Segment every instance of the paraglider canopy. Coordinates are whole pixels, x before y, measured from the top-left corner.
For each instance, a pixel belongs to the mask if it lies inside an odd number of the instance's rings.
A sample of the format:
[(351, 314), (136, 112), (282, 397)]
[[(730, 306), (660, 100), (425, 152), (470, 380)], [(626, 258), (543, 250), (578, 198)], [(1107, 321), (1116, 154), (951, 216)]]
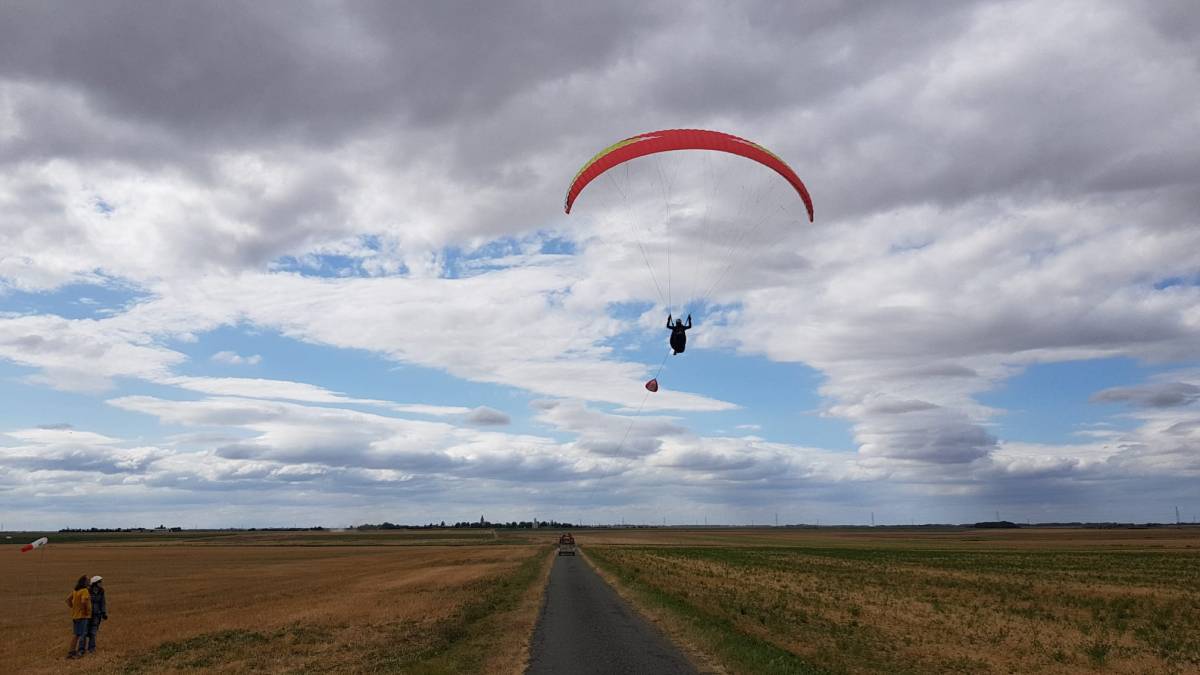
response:
[(576, 198), (591, 181), (610, 169), (633, 159), (657, 153), (681, 150), (708, 150), (724, 152), (748, 158), (772, 169), (786, 180), (795, 190), (804, 202), (810, 223), (814, 217), (813, 203), (806, 187), (791, 167), (778, 156), (764, 147), (746, 139), (722, 132), (694, 129), (670, 129), (641, 134), (620, 141), (606, 148), (592, 158), (579, 170), (568, 189), (565, 202), (565, 211), (569, 214)]
[(25, 552), (40, 548), (48, 543), (48, 538), (43, 537), (23, 546), (20, 550), (22, 553)]
[[(613, 234), (614, 252), (627, 248), (611, 258), (617, 267), (639, 260), (646, 265), (647, 278), (668, 316), (667, 328), (672, 330), (668, 355), (683, 353), (691, 320), (672, 323), (671, 314), (677, 306), (681, 313), (703, 309), (715, 292), (718, 304), (734, 296), (723, 283), (728, 279), (747, 289), (755, 283), (756, 273), (744, 274), (736, 265), (749, 249), (779, 246), (773, 225), (814, 219), (814, 205), (807, 189), (794, 170), (777, 154), (750, 140), (719, 131), (696, 129), (668, 129), (634, 135), (608, 146), (585, 162), (569, 183), (563, 207), (568, 215), (586, 187), (596, 204), (596, 225), (632, 230), (627, 241)], [(659, 391), (658, 372), (643, 386), (650, 393)], [(633, 298), (641, 302), (650, 296), (648, 286), (645, 294), (632, 290)], [(797, 210), (797, 195), (806, 212)], [(671, 249), (675, 250), (674, 274)]]

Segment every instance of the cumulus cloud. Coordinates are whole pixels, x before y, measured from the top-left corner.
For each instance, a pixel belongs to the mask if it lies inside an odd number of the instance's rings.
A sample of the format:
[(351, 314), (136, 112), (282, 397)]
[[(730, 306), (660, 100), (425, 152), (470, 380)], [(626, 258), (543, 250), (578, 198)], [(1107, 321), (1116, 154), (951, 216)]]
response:
[(1091, 400), (1095, 402), (1123, 402), (1150, 408), (1168, 408), (1186, 406), (1200, 400), (1200, 386), (1184, 382), (1169, 382), (1144, 385), (1139, 387), (1123, 387), (1107, 389), (1094, 394)]
[(220, 351), (212, 355), (211, 360), (215, 362), (230, 365), (258, 365), (262, 360), (262, 356), (257, 354), (248, 356), (243, 356), (231, 351)]
[(504, 426), (510, 424), (511, 420), (510, 416), (503, 412), (486, 406), (478, 406), (465, 415), (465, 419), (468, 423), (479, 426)]
[[(469, 477), (481, 501), (569, 503), (579, 491), (523, 493), (513, 483), (558, 474), (588, 484), (597, 503), (654, 503), (666, 483), (672, 499), (739, 504), (803, 489), (810, 508), (869, 498), (963, 504), (996, 500), (1046, 505), (1123, 499), (1194, 474), (1197, 385), (1190, 374), (1098, 391), (1094, 402), (1131, 404), (1119, 428), (1093, 430), (1082, 444), (1013, 443), (994, 424), (1005, 411), (980, 403), (980, 396), (1038, 364), (1119, 357), (1163, 365), (1200, 359), (1200, 287), (1197, 282), (1200, 89), (1196, 11), (1189, 3), (981, 2), (882, 5), (749, 3), (661, 7), (635, 3), (530, 3), (500, 8), (329, 4), (80, 8), (41, 3), (0, 8), (0, 302), (23, 293), (35, 304), (0, 305), (0, 358), (19, 369), (20, 384), (88, 394), (120, 411), (187, 427), (189, 434), (147, 442), (67, 428), (9, 432), (0, 488), (94, 466), (100, 481), (125, 475), (120, 495), (264, 485), (281, 491), (275, 509), (296, 509), (284, 484), (346, 494), (384, 484), (428, 496)], [(821, 414), (850, 423), (853, 447), (828, 449), (706, 434), (708, 416), (735, 414), (737, 403), (720, 381), (677, 390), (668, 364), (661, 391), (647, 398), (640, 384), (655, 374), (658, 357), (633, 356), (662, 335), (662, 314), (702, 297), (710, 301), (688, 346), (810, 366), (820, 372)], [(322, 349), (351, 350), (534, 397), (533, 419), (547, 437), (499, 433), (510, 412), (335, 391), (292, 374), (276, 379), (205, 377), (206, 364), (254, 366), (276, 358), (224, 350), (204, 359), (185, 348), (215, 330), (263, 330)], [(762, 227), (730, 228), (728, 219), (770, 200), (738, 166), (663, 160), (666, 182), (598, 182), (568, 219), (560, 214), (563, 185), (586, 157), (631, 132), (685, 125), (722, 127), (763, 143), (795, 165), (817, 199), (816, 224), (773, 212)], [(53, 296), (75, 284), (87, 286), (76, 305), (120, 285), (137, 299), (92, 318), (69, 318)], [(129, 383), (161, 385), (191, 401), (127, 391)]]

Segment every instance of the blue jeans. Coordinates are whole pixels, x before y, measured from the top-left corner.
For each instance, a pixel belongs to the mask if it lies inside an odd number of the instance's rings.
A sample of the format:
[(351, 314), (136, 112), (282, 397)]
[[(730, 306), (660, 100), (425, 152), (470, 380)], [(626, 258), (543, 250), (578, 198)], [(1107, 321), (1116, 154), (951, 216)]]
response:
[(92, 619), (88, 626), (86, 638), (87, 638), (87, 653), (95, 652), (96, 648), (96, 637), (101, 621), (97, 619)]
[(87, 634), (89, 629), (90, 619), (85, 618), (83, 619), (73, 619), (73, 630), (74, 640), (72, 647), (78, 655), (85, 655), (85, 646), (87, 639)]

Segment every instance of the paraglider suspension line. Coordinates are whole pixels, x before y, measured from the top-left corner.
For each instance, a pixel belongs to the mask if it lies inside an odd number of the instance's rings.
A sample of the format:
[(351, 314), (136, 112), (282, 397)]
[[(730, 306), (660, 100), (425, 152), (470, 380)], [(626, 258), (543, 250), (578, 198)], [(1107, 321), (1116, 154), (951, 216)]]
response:
[(667, 277), (667, 306), (669, 312), (673, 304), (671, 289), (671, 238), (670, 233), (672, 186), (665, 173), (660, 159), (656, 156), (655, 158), (664, 197), (664, 221), (666, 249)]
[[(670, 306), (669, 296), (663, 293), (662, 287), (658, 280), (645, 249), (640, 232), (631, 215), (627, 213), (623, 215), (630, 223), (630, 227), (646, 268), (654, 285), (660, 301)], [(605, 175), (610, 184), (619, 194), (623, 204), (628, 205), (629, 199), (621, 184), (613, 177), (612, 173), (606, 173)], [(627, 182), (629, 168), (626, 164), (624, 168)]]
[[(624, 433), (616, 451), (618, 455), (623, 448), (631, 431), (633, 426), (642, 413), (646, 401), (651, 392), (647, 390), (634, 415)], [(656, 380), (664, 367), (667, 359), (670, 355), (672, 351), (668, 351), (657, 369), (652, 379)]]

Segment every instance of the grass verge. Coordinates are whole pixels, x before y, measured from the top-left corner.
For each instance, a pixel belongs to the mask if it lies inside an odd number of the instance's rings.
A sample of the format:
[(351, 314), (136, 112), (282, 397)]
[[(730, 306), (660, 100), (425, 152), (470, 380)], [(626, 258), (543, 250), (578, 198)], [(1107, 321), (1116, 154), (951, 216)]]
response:
[(527, 659), (528, 647), (551, 559), (545, 547), (539, 547), (538, 553), (525, 561), (511, 574), (500, 579), (480, 584), (478, 599), (468, 603), (453, 617), (442, 626), (436, 644), (416, 659), (396, 665), (406, 672), (434, 675), (470, 673), (522, 672)]
[[(771, 643), (740, 631), (730, 620), (705, 611), (682, 598), (640, 581), (637, 570), (623, 567), (606, 555), (603, 549), (589, 549), (585, 557), (606, 576), (615, 580), (624, 593), (653, 616), (668, 616), (671, 629), (681, 632), (680, 638), (730, 671), (737, 673), (760, 673), (772, 675), (822, 675), (832, 672), (820, 668)], [(705, 645), (701, 649), (694, 645)]]

